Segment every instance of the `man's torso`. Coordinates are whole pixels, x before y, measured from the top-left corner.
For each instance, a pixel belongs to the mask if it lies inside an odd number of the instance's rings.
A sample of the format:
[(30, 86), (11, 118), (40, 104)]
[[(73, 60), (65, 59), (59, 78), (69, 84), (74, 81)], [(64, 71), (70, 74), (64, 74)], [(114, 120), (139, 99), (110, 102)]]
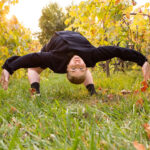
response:
[(56, 63), (52, 70), (57, 73), (66, 73), (67, 64), (68, 64), (71, 58), (75, 55), (77, 55), (81, 57), (84, 61), (87, 67), (93, 67), (95, 64), (92, 59), (92, 53), (95, 48), (93, 45), (91, 45), (89, 41), (83, 36), (80, 33), (71, 31), (58, 31), (60, 32), (55, 32), (54, 36), (51, 39), (47, 44), (43, 47), (42, 52), (51, 52), (53, 56), (58, 56), (52, 61), (56, 61)]

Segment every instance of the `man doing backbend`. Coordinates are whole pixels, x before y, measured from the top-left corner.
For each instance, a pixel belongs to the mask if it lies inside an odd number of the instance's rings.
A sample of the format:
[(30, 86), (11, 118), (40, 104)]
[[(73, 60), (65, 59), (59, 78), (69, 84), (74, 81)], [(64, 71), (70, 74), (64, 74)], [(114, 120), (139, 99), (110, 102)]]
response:
[(150, 66), (148, 62), (146, 57), (139, 52), (131, 49), (113, 46), (105, 46), (95, 47), (83, 36), (80, 33), (71, 31), (60, 31), (55, 33), (51, 40), (41, 49), (41, 52), (28, 54), (23, 56), (13, 56), (7, 59), (2, 67), (3, 69), (2, 73), (1, 80), (2, 87), (6, 90), (8, 87), (9, 76), (13, 74), (17, 69), (24, 68), (28, 68), (28, 76), (31, 87), (35, 89), (37, 93), (40, 93), (40, 74), (45, 68), (49, 68), (56, 73), (67, 73), (67, 77), (69, 81), (75, 84), (79, 84), (83, 83), (86, 87), (90, 93), (92, 95), (96, 93), (94, 86), (93, 79), (91, 73), (87, 67), (94, 67), (97, 62), (101, 61), (105, 61), (115, 57), (117, 57), (125, 61), (131, 61), (136, 63), (142, 67), (143, 75), (146, 82), (150, 77)]

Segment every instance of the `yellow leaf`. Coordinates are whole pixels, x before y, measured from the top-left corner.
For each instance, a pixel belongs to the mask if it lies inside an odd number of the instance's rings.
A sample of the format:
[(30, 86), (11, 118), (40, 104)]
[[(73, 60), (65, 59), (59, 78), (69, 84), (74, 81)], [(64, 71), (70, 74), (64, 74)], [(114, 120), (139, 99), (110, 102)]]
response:
[(116, 6), (120, 1), (121, 0), (116, 0), (115, 2)]
[(145, 4), (145, 8), (148, 8), (150, 5), (149, 1), (148, 3)]
[(93, 0), (96, 2), (101, 2), (98, 0)]
[(129, 20), (130, 18), (130, 13), (128, 13), (130, 12), (126, 13), (126, 16)]
[(67, 25), (70, 23), (70, 19), (66, 19), (65, 22), (66, 26)]
[(0, 3), (0, 8), (1, 10), (4, 4), (1, 2)]

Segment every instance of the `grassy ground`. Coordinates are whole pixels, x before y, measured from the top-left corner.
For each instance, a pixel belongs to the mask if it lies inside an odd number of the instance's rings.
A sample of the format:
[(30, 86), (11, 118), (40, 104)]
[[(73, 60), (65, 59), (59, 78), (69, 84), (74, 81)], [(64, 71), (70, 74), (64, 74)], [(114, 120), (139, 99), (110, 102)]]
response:
[[(93, 74), (98, 95), (90, 97), (83, 85), (71, 85), (66, 79), (65, 75), (50, 74), (48, 78), (42, 77), (41, 84), (41, 97), (31, 98), (29, 91), (29, 85), (27, 79), (21, 79), (11, 80), (8, 91), (4, 91), (0, 86), (0, 149), (27, 149), (31, 150), (34, 149), (51, 150), (49, 149), (58, 150), (62, 150), (89, 149), (93, 150), (97, 149), (106, 150), (130, 150), (135, 149), (132, 142), (137, 141), (142, 144), (147, 148), (149, 147), (150, 143), (143, 127), (143, 123), (149, 123), (150, 117), (150, 106), (149, 89), (143, 93), (141, 92), (137, 93), (133, 92), (138, 89), (140, 92), (140, 84), (142, 80), (141, 72), (132, 71), (124, 73), (111, 74), (111, 78), (107, 78), (105, 74), (95, 71)], [(123, 89), (132, 91), (130, 94), (122, 94), (121, 91)], [(136, 101), (142, 98), (144, 102), (139, 104)], [(101, 86), (101, 90), (97, 89)]]

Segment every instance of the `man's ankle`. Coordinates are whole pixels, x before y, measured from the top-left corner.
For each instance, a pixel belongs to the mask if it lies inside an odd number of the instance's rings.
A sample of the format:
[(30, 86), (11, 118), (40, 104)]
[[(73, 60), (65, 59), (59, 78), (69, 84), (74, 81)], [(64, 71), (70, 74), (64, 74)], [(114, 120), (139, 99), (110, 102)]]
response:
[(86, 87), (88, 91), (90, 94), (91, 95), (96, 94), (97, 96), (97, 92), (95, 90), (94, 84), (88, 84)]
[(40, 92), (40, 84), (38, 82), (34, 82), (31, 84), (31, 88), (35, 89), (37, 94), (41, 93)]

